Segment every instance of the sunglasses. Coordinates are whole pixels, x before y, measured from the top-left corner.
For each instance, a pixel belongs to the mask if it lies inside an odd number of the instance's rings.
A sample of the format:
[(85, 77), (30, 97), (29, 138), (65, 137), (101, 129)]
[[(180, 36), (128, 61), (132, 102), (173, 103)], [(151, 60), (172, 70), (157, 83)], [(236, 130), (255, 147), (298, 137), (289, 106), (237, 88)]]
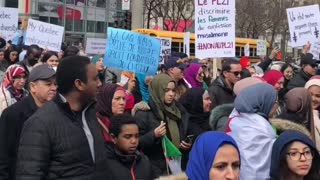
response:
[(236, 76), (239, 76), (241, 72), (237, 71), (232, 72), (234, 71), (229, 71), (227, 72), (232, 73)]

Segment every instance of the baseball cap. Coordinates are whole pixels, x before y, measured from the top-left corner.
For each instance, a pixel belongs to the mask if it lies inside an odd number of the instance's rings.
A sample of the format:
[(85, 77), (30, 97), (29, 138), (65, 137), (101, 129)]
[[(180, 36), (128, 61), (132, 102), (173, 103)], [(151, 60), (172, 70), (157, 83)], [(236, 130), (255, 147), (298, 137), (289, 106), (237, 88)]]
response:
[(47, 64), (43, 64), (39, 65), (32, 69), (29, 75), (29, 82), (33, 82), (39, 80), (45, 80), (50, 78), (54, 76), (56, 72), (55, 71), (52, 67)]
[(317, 62), (314, 58), (313, 60), (313, 55), (309, 53), (306, 54), (301, 57), (301, 66), (304, 65), (306, 65), (317, 66)]
[(188, 67), (187, 66), (186, 64), (183, 64), (176, 62), (181, 58), (172, 56), (165, 64), (166, 70), (168, 70), (168, 69), (176, 67), (181, 69), (182, 70), (183, 70)]

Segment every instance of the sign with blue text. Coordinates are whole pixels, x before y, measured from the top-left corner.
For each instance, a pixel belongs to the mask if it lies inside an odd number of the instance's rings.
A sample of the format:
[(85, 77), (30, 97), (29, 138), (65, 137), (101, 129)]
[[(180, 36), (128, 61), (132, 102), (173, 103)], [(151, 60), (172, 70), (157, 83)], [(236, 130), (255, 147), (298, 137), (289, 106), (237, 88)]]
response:
[(154, 75), (156, 74), (159, 62), (161, 45), (159, 40), (155, 38), (145, 35), (125, 30), (113, 28), (108, 28), (108, 34), (106, 42), (106, 51), (104, 59), (104, 65), (114, 68), (119, 69), (126, 70), (132, 72), (149, 75)]

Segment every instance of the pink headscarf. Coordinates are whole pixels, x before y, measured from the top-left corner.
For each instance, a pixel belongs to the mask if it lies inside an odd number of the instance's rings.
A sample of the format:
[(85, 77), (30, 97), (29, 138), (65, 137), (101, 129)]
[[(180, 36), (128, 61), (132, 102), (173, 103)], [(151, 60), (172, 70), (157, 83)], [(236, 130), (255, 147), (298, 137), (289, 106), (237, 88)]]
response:
[(197, 81), (196, 78), (200, 68), (202, 67), (198, 64), (191, 63), (189, 67), (184, 70), (184, 77), (188, 83), (193, 87), (191, 88), (200, 88), (202, 87), (202, 83)]
[(279, 72), (281, 71), (275, 70), (271, 70), (264, 74), (264, 76), (262, 78), (269, 84), (273, 86), (275, 86), (278, 81), (283, 77), (284, 77), (283, 73)]

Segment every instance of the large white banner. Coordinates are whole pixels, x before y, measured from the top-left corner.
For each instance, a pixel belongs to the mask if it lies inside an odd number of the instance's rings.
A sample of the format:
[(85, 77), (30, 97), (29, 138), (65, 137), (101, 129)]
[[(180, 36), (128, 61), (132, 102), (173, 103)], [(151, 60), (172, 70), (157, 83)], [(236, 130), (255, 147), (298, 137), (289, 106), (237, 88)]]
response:
[(257, 53), (256, 51), (257, 56), (263, 56), (267, 55), (267, 50), (266, 41), (264, 40), (257, 40)]
[(4, 39), (8, 41), (8, 40), (12, 40), (17, 34), (18, 28), (18, 9), (16, 8), (10, 8), (0, 7), (0, 36)]
[(185, 55), (186, 53), (189, 58), (190, 56), (190, 32), (185, 32), (184, 35), (184, 48), (183, 48)]
[(195, 0), (195, 25), (196, 41), (195, 45), (196, 57), (201, 59), (203, 58), (226, 57), (235, 57), (235, 0), (229, 1), (230, 0), (220, 1), (214, 0), (210, 1), (206, 0)]
[(106, 47), (106, 40), (102, 38), (87, 38), (86, 42), (86, 46), (85, 51), (87, 54), (104, 54)]
[(61, 50), (61, 45), (63, 37), (64, 31), (64, 27), (51, 24), (31, 19), (29, 19), (26, 34), (25, 45), (30, 45), (35, 44), (45, 49), (58, 52)]
[(312, 43), (314, 42), (318, 42), (320, 38), (320, 20), (319, 5), (310, 5), (312, 6), (308, 6), (292, 8), (287, 9), (287, 14), (289, 25), (291, 45), (293, 47), (297, 47), (305, 45), (308, 41)]
[(169, 58), (171, 54), (171, 40), (172, 42), (171, 38), (158, 38), (158, 37), (156, 38), (160, 40), (161, 49), (160, 52), (160, 57), (159, 64), (164, 64)]

